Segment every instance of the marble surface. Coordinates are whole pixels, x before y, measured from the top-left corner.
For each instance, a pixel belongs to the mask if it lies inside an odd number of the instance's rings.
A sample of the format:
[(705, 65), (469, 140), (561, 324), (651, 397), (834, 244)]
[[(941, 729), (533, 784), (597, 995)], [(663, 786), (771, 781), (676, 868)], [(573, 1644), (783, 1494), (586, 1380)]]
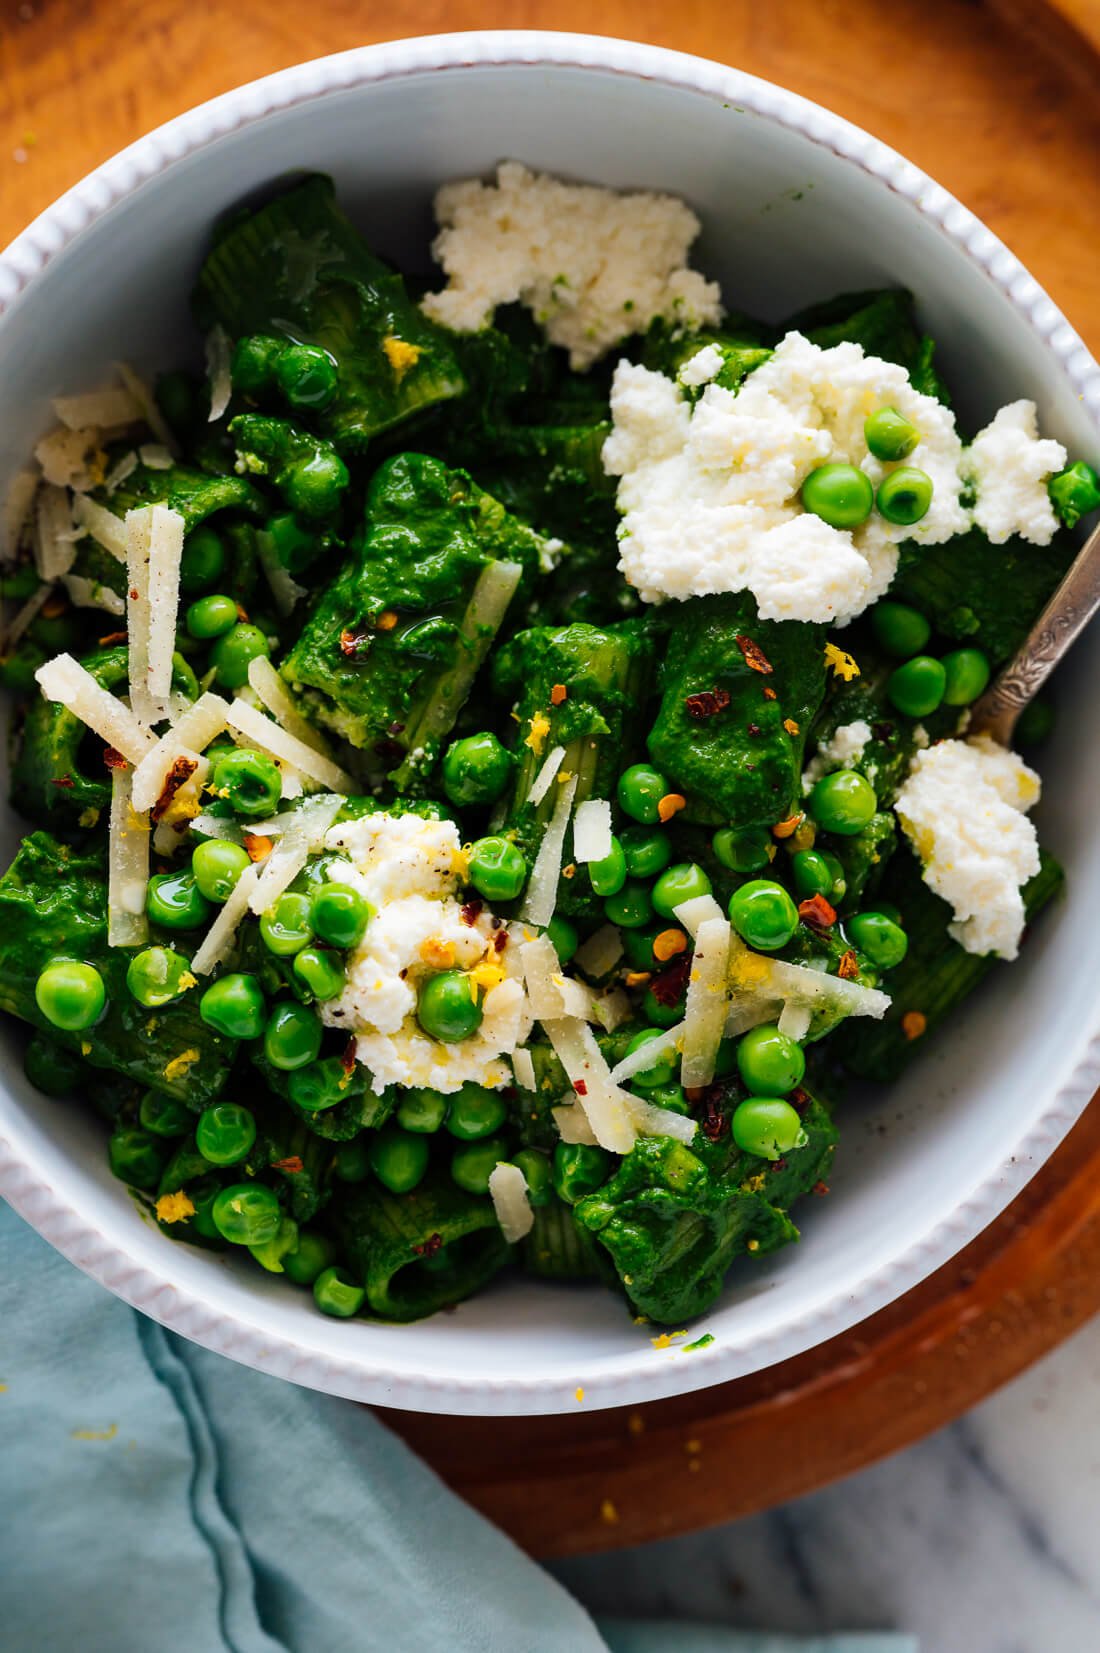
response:
[(898, 1628), (919, 1635), (922, 1653), (1097, 1653), (1100, 1648), (1100, 1324), (1099, 1320), (964, 1419), (905, 1452), (828, 1489), (777, 1510), (718, 1529), (629, 1551), (557, 1564), (556, 1575), (594, 1612), (695, 1618), (776, 1630), (820, 1632), (844, 1628)]

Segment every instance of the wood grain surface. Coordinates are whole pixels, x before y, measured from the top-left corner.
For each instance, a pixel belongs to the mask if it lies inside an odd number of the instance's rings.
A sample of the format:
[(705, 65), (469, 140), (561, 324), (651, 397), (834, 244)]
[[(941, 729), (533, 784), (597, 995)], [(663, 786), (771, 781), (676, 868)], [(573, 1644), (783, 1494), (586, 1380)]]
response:
[[(1100, 181), (1100, 0), (815, 0), (679, 0), (606, 0), (598, 13), (578, 0), (384, 0), (368, 9), (355, 0), (201, 0), (0, 0), (0, 244), (91, 167), (151, 128), (203, 99), (297, 61), (376, 40), (466, 28), (543, 27), (629, 36), (719, 59), (784, 84), (836, 110), (903, 151), (975, 210), (1034, 271), (1095, 351), (1100, 349), (1100, 296), (1095, 275), (1097, 186)], [(384, 1415), (455, 1487), (536, 1554), (559, 1555), (640, 1542), (729, 1518), (805, 1492), (901, 1447), (960, 1413), (1044, 1353), (1100, 1307), (1100, 1101), (1011, 1209), (958, 1258), (906, 1297), (849, 1334), (779, 1367), (719, 1388), (634, 1410), (519, 1421)]]

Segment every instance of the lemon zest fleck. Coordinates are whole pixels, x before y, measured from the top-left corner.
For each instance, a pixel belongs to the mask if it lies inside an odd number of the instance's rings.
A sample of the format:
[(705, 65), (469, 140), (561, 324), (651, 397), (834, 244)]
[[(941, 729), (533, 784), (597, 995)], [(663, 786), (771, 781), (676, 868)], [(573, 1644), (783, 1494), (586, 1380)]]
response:
[(835, 676), (847, 682), (861, 675), (859, 666), (851, 655), (831, 642), (826, 642), (824, 652), (825, 666), (831, 668)]
[(161, 1196), (156, 1203), (156, 1214), (159, 1221), (170, 1224), (185, 1220), (195, 1213), (196, 1207), (184, 1189)]
[(412, 344), (393, 335), (387, 335), (382, 341), (382, 348), (399, 383), (411, 367), (414, 367), (423, 353), (424, 347)]

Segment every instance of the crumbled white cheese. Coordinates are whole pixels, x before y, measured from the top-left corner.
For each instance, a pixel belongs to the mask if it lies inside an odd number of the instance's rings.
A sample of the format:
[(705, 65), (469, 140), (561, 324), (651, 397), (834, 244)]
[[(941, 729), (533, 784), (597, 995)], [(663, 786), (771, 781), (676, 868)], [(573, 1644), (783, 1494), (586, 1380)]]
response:
[[(455, 824), (381, 812), (332, 827), (326, 836), (326, 847), (342, 851), (351, 861), (340, 879), (356, 887), (375, 910), (362, 941), (349, 957), (347, 983), (341, 996), (320, 1006), (323, 1021), (356, 1036), (357, 1058), (369, 1069), (376, 1093), (393, 1082), (451, 1093), (470, 1080), (494, 1089), (512, 1081), (507, 1058), (531, 1029), (516, 946), (511, 943), (498, 953), (493, 915), (484, 907), (472, 922), (457, 898), (465, 861)], [(415, 1018), (418, 984), (444, 968), (472, 971), (482, 964), (499, 968), (502, 978), (483, 993), (481, 1027), (467, 1039), (449, 1045), (428, 1037)]]
[(955, 909), (950, 933), (967, 951), (978, 954), (993, 952), (1006, 959), (1016, 958), (1025, 919), (1021, 888), (1040, 868), (1036, 830), (1025, 814), (1040, 798), (1040, 779), (1021, 759), (981, 734), (966, 741), (944, 740), (917, 754), (895, 804), (899, 820), (922, 863), (925, 883)]
[[(962, 447), (950, 409), (913, 388), (903, 367), (868, 356), (853, 342), (822, 349), (795, 331), (734, 392), (710, 382), (693, 409), (671, 379), (635, 364), (619, 362), (611, 391), (613, 429), (602, 451), (605, 470), (619, 477), (620, 569), (646, 602), (747, 589), (754, 592), (762, 618), (846, 622), (883, 594), (896, 571), (898, 541), (939, 543), (968, 528), (970, 518), (959, 499)], [(906, 462), (925, 470), (933, 481), (933, 502), (924, 518), (911, 528), (889, 523), (876, 512), (853, 532), (833, 528), (801, 508), (799, 493), (808, 474), (823, 463), (844, 461), (859, 466), (876, 487), (890, 469), (868, 453), (863, 433), (865, 417), (887, 404), (915, 423), (922, 438)]]
[(445, 185), (436, 195), (435, 212), (440, 229), (432, 251), (448, 278), (448, 287), (423, 299), (423, 308), (434, 320), (459, 332), (477, 331), (491, 322), (496, 306), (519, 301), (531, 310), (553, 344), (569, 349), (571, 367), (582, 371), (631, 334), (644, 333), (658, 316), (688, 330), (719, 321), (722, 311), (719, 287), (686, 267), (687, 252), (701, 229), (695, 214), (678, 198), (650, 193), (623, 194), (590, 185), (572, 185), (509, 161), (498, 168), (495, 184), (469, 179)]
[(859, 764), (866, 746), (872, 739), (872, 730), (865, 720), (859, 719), (848, 724), (839, 726), (830, 738), (819, 745), (802, 776), (803, 792), (809, 792), (819, 779), (835, 770), (843, 768), (856, 768)]
[(724, 359), (721, 350), (715, 344), (708, 344), (695, 351), (679, 370), (678, 379), (682, 385), (690, 388), (699, 387), (708, 383), (717, 377), (722, 368)]
[(1047, 545), (1060, 525), (1046, 487), (1049, 477), (1063, 468), (1068, 454), (1060, 442), (1039, 437), (1036, 406), (1031, 400), (1019, 400), (1000, 409), (991, 423), (978, 433), (964, 456), (963, 475), (973, 483), (976, 496), (973, 511), (974, 520), (994, 544), (1002, 543), (1014, 534), (1037, 544)]

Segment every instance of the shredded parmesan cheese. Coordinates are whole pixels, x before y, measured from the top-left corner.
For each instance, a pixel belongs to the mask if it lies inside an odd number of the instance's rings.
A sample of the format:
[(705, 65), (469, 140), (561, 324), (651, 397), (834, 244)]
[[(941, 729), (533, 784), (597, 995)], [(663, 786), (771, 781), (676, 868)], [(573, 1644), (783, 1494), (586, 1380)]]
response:
[(137, 715), (149, 724), (160, 720), (168, 712), (179, 593), (179, 577), (185, 530), (184, 517), (159, 503), (128, 512), (125, 520), (127, 535), (127, 621), (131, 703)]
[(561, 1140), (568, 1145), (598, 1146), (598, 1142), (583, 1108), (574, 1104), (554, 1107), (551, 1112)]
[(524, 1047), (518, 1047), (512, 1053), (512, 1062), (514, 1078), (518, 1086), (529, 1091), (536, 1091), (537, 1084), (533, 1061), (530, 1051)]
[(685, 1037), (686, 1021), (681, 1021), (665, 1031), (657, 1038), (647, 1041), (636, 1050), (624, 1056), (610, 1072), (610, 1079), (615, 1085), (620, 1085), (638, 1073), (656, 1064), (662, 1057), (679, 1049)]
[(208, 975), (232, 952), (238, 927), (248, 911), (251, 899), (261, 875), (261, 866), (254, 864), (246, 868), (219, 912), (192, 959), (191, 970), (196, 976)]
[(721, 907), (715, 898), (709, 894), (689, 899), (674, 908), (674, 916), (694, 940), (704, 922), (725, 918)]
[(560, 787), (553, 810), (531, 872), (521, 916), (527, 922), (543, 927), (550, 922), (555, 908), (566, 834), (578, 785), (578, 777), (574, 776)]
[(699, 926), (695, 939), (695, 948), (686, 996), (681, 1081), (686, 1088), (705, 1086), (712, 1081), (729, 1005), (728, 981), (731, 928), (728, 918), (707, 918)]
[(792, 1002), (784, 1005), (783, 1009), (778, 1018), (777, 1026), (779, 1032), (797, 1041), (804, 1039), (809, 1029), (812, 1018), (812, 1013), (808, 1006), (797, 1005)]
[(602, 799), (591, 799), (583, 802), (577, 808), (574, 824), (573, 853), (576, 861), (582, 863), (601, 861), (612, 853), (612, 815), (610, 802)]
[(78, 494), (75, 499), (73, 513), (76, 521), (87, 528), (98, 544), (123, 563), (127, 562), (128, 556), (129, 538), (125, 522), (111, 511), (84, 494)]
[(0, 516), (0, 561), (8, 562), (13, 560), (18, 550), (32, 510), (39, 479), (34, 471), (26, 469), (14, 474), (3, 497), (2, 512)]
[(251, 911), (258, 915), (268, 910), (305, 866), (312, 849), (320, 844), (343, 805), (343, 797), (326, 794), (309, 800), (297, 811), (294, 824), (287, 829), (263, 864), (262, 875), (249, 900)]
[(263, 706), (289, 734), (325, 757), (330, 755), (328, 745), (324, 738), (299, 712), (280, 674), (266, 656), (258, 656), (250, 662), (247, 682)]
[(35, 676), (46, 698), (62, 704), (132, 763), (138, 764), (154, 744), (154, 736), (139, 723), (132, 711), (96, 681), (87, 670), (68, 654), (62, 654), (40, 667)]
[(72, 396), (54, 398), (52, 405), (54, 412), (63, 425), (72, 431), (82, 431), (91, 427), (107, 428), (126, 427), (142, 418), (142, 410), (137, 400), (130, 390), (124, 387), (107, 387), (99, 390)]
[(205, 338), (205, 359), (207, 376), (210, 383), (211, 404), (209, 414), (209, 422), (215, 422), (223, 417), (232, 396), (232, 384), (230, 368), (230, 341), (224, 329), (216, 324)]
[(306, 588), (296, 581), (282, 563), (269, 533), (265, 531), (256, 536), (257, 555), (279, 614), (284, 617), (290, 614), (300, 599), (306, 595)]
[(149, 874), (150, 828), (148, 815), (135, 809), (132, 800), (132, 770), (128, 767), (113, 769), (108, 848), (108, 944), (113, 947), (137, 947), (148, 940), (148, 923), (145, 911), (146, 891)]
[(631, 1095), (628, 1099), (628, 1111), (640, 1135), (651, 1136), (667, 1136), (689, 1145), (694, 1139), (698, 1128), (696, 1121), (687, 1116), (659, 1106), (643, 1098)]
[(576, 1092), (578, 1105), (583, 1110), (600, 1146), (619, 1154), (629, 1153), (636, 1136), (627, 1108), (628, 1097), (614, 1083), (591, 1029), (579, 1020), (552, 1020), (543, 1021), (544, 1029)]
[(96, 486), (102, 481), (105, 458), (100, 446), (101, 431), (93, 427), (76, 431), (60, 427), (51, 432), (38, 443), (35, 449), (35, 455), (45, 480), (55, 485), (83, 490)]
[(227, 719), (229, 726), (282, 762), (328, 790), (348, 796), (357, 792), (354, 779), (335, 763), (239, 698), (228, 704)]
[(70, 498), (67, 491), (47, 483), (39, 490), (35, 513), (34, 558), (40, 579), (48, 583), (55, 582), (70, 570), (75, 557), (75, 543), (71, 537), (73, 527)]
[(609, 974), (622, 958), (624, 950), (619, 927), (606, 923), (583, 942), (574, 956), (574, 964), (588, 976), (598, 980)]
[(529, 1201), (527, 1183), (521, 1168), (508, 1163), (498, 1162), (488, 1178), (488, 1190), (500, 1228), (505, 1240), (510, 1244), (518, 1243), (532, 1230), (534, 1217)]
[(227, 701), (207, 691), (183, 713), (172, 728), (165, 733), (138, 766), (134, 774), (133, 785), (135, 807), (142, 810), (152, 808), (160, 796), (167, 778), (176, 759), (187, 749), (201, 754), (226, 726)]
[(139, 407), (143, 419), (156, 440), (174, 456), (178, 454), (178, 447), (172, 432), (162, 415), (150, 389), (141, 377), (126, 362), (116, 362), (114, 366), (124, 384), (133, 396)]
[(27, 630), (45, 604), (53, 589), (50, 584), (41, 584), (18, 610), (0, 636), (0, 653), (7, 654)]
[(78, 607), (97, 608), (118, 617), (124, 616), (126, 611), (125, 600), (109, 586), (70, 572), (61, 578), (73, 604)]
[(556, 778), (565, 755), (565, 748), (560, 745), (553, 748), (542, 765), (531, 785), (526, 802), (533, 806), (540, 804)]

